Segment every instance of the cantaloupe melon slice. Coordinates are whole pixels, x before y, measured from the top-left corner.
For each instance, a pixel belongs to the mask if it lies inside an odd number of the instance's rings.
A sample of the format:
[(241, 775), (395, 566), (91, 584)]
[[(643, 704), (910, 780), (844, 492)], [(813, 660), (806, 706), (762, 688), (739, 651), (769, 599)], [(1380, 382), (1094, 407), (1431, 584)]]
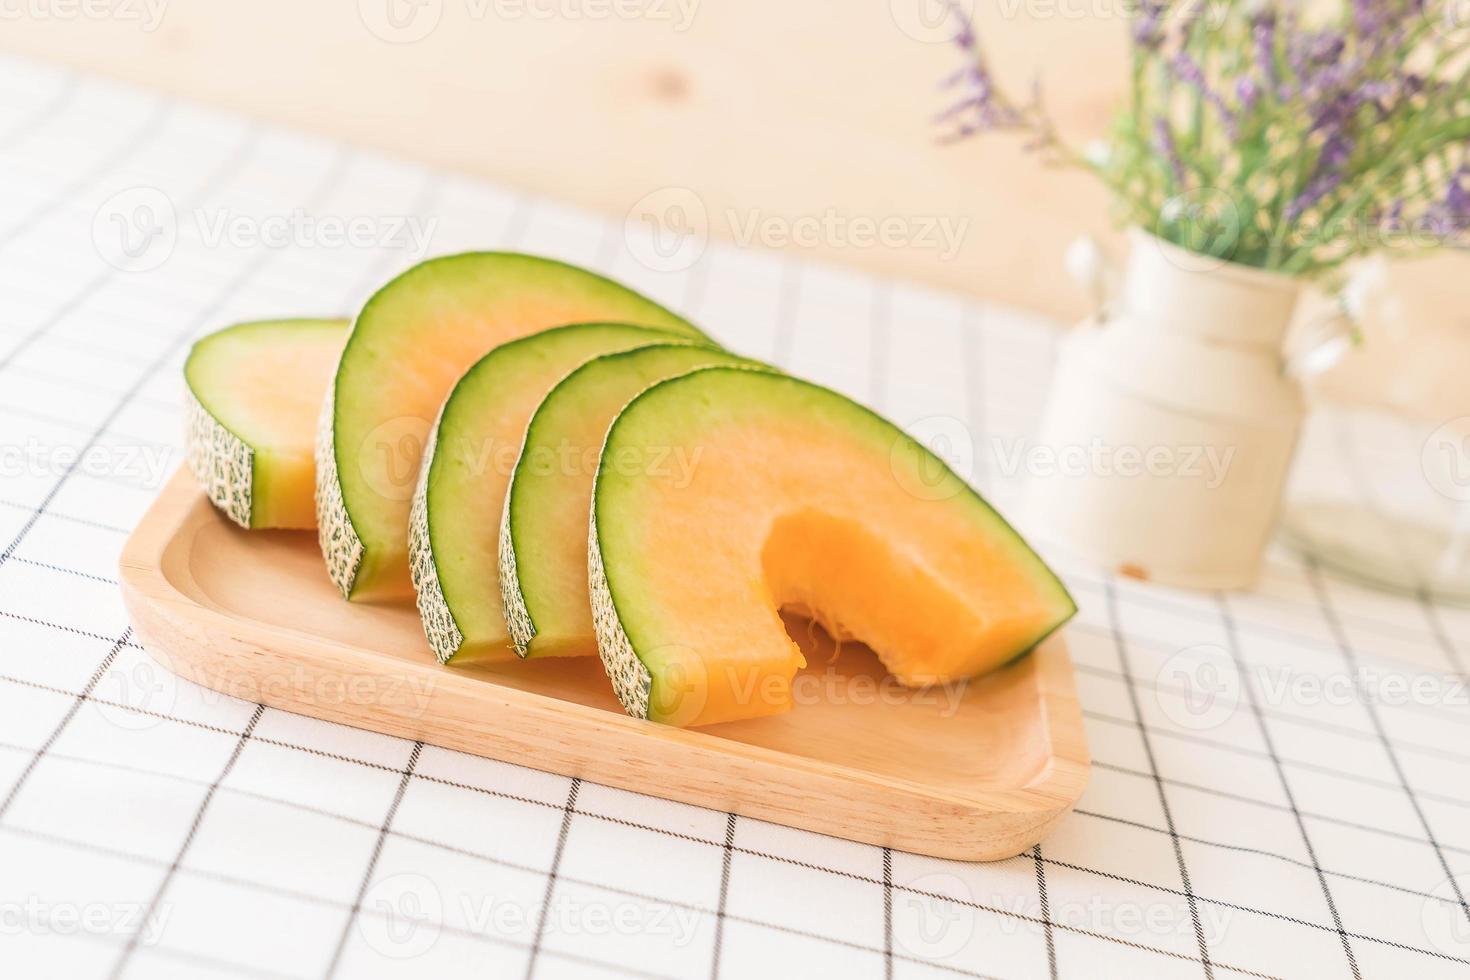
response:
[(524, 657), (596, 655), (597, 649), (588, 590), (587, 561), (587, 523), (593, 483), (602, 446), (610, 423), (634, 396), (660, 380), (713, 364), (762, 366), (721, 350), (685, 343), (644, 347), (598, 357), (577, 368), (551, 389), (528, 423), (525, 441), (511, 478), (500, 534), (500, 581), (505, 612), (516, 652)]
[[(699, 725), (777, 713), (790, 707), (790, 679), (804, 661), (777, 614), (781, 608), (806, 613), (839, 638), (855, 638), (868, 644), (900, 683), (917, 686), (964, 678), (1001, 666), (1031, 648), (1075, 613), (1075, 606), (1062, 584), (1012, 528), (938, 458), (885, 420), (832, 391), (781, 374), (715, 366), (661, 382), (634, 399), (608, 430), (595, 483), (588, 551), (592, 603), (601, 657), (623, 706), (632, 714), (678, 725)], [(655, 464), (682, 455), (683, 468)]]
[(498, 346), (469, 369), (450, 394), (432, 431), (411, 508), (408, 533), (412, 579), (426, 635), (440, 661), (497, 659), (514, 657), (497, 583), (500, 528), (506, 489), (521, 448), (529, 419), (550, 388), (589, 358), (614, 351), (667, 341), (676, 335), (639, 326), (597, 323), (554, 328)]
[(466, 369), (497, 344), (550, 327), (569, 323), (608, 320), (646, 325), (704, 339), (691, 325), (646, 298), (590, 272), (552, 260), (511, 253), (471, 253), (428, 260), (395, 278), (371, 297), (356, 318), (324, 405), (318, 436), (317, 500), (320, 542), (331, 578), (348, 599), (393, 598), (410, 595), (407, 547), (408, 512), (428, 430), (446, 395)]
[(195, 342), (184, 365), (186, 388), (186, 444), (188, 465), (211, 501), (240, 527), (303, 529), (315, 527), (313, 442), (321, 400), (347, 337), (347, 319), (296, 319), (241, 323), (213, 333)]

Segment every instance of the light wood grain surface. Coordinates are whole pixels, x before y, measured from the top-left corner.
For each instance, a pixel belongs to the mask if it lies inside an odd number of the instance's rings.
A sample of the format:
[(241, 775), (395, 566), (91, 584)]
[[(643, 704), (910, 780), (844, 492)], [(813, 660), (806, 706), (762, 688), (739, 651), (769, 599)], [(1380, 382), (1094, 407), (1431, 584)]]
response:
[[(914, 25), (937, 13), (939, 0), (882, 0), (866, 3), (705, 0), (622, 0), (647, 13), (636, 19), (575, 14), (600, 0), (420, 0), (438, 27), (417, 42), (388, 43), (372, 32), (390, 1), (411, 12), (410, 0), (253, 1), (170, 0), (154, 31), (122, 18), (6, 20), (1, 45), (469, 173), (480, 174), (619, 216), (659, 187), (687, 187), (704, 199), (713, 233), (727, 237), (757, 218), (783, 222), (834, 212), (846, 221), (946, 217), (967, 223), (958, 254), (910, 242), (866, 245), (835, 236), (791, 250), (879, 272), (944, 285), (1067, 316), (1080, 312), (1082, 297), (1061, 275), (1060, 250), (1078, 231), (1109, 229), (1105, 199), (1086, 178), (1038, 169), (1013, 138), (941, 147), (930, 119), (946, 103), (937, 83), (960, 64), (954, 48)], [(1029, 14), (1015, 3), (981, 16), (995, 40), (997, 67), (1024, 87), (1040, 72), (1062, 125), (1084, 137), (1101, 131), (1120, 73), (1122, 22)]]
[[(704, 203), (712, 235), (732, 238), (756, 224), (779, 230), (805, 218), (835, 215), (840, 223), (897, 219), (910, 229), (909, 241), (864, 243), (848, 232), (780, 246), (793, 253), (964, 291), (1069, 319), (1084, 313), (1085, 297), (1062, 273), (1061, 251), (1080, 232), (1115, 240), (1105, 195), (1082, 174), (1042, 169), (1010, 136), (941, 147), (930, 117), (946, 103), (937, 86), (959, 57), (934, 24), (941, 0), (875, 0), (871, 3), (685, 0), (606, 0), (251, 0), (96, 0), (102, 16), (62, 15), (62, 0), (37, 0), (3, 22), (0, 48), (77, 66), (459, 171), (500, 180), (620, 217), (662, 187), (688, 188)], [(1079, 143), (1104, 132), (1123, 82), (1126, 4), (1087, 0), (1014, 0), (978, 6), (977, 20), (1000, 75), (1022, 90), (1039, 77), (1061, 129)], [(1470, 358), (1470, 256), (1456, 255), (1403, 265), (1393, 279), (1412, 307), (1405, 322), (1367, 331), (1370, 341), (1324, 388), (1333, 396), (1390, 403), (1431, 420), (1470, 411), (1470, 391), (1444, 377), (1443, 365)], [(931, 218), (964, 226), (957, 252), (912, 241)], [(404, 44), (384, 40), (390, 3), (421, 38)]]
[(623, 712), (597, 658), (553, 658), (461, 668), (439, 666), (428, 647), (412, 603), (345, 603), (328, 580), (311, 532), (248, 532), (237, 528), (207, 502), (188, 473), (178, 472), (134, 531), (121, 556), (120, 582), (129, 613), (150, 653), (171, 670), (196, 683), (250, 701), (380, 732), (592, 780), (605, 784), (902, 850), (970, 861), (1011, 858), (1040, 840), (1082, 794), (1090, 763), (1070, 663), (1060, 635), (1008, 667), (968, 684), (916, 691), (893, 688), (877, 698), (885, 673), (873, 654), (852, 643), (838, 653), (809, 630), (789, 627), (806, 646), (809, 664), (797, 689), (814, 691), (785, 715), (687, 730), (631, 718)]

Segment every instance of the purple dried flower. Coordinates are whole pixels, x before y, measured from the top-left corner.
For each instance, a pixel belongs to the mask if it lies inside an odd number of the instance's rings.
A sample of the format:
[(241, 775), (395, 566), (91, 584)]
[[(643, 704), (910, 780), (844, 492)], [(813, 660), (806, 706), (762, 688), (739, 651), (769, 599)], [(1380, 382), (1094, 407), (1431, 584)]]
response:
[(1304, 55), (1308, 64), (1312, 66), (1333, 64), (1339, 60), (1346, 48), (1346, 39), (1341, 32), (1333, 30), (1325, 30), (1307, 34)]
[(957, 2), (948, 3), (949, 10), (958, 22), (959, 26), (953, 40), (963, 53), (979, 58), (978, 41), (971, 22)]
[(1252, 36), (1257, 67), (1269, 88), (1273, 90), (1278, 88), (1279, 80), (1277, 75), (1275, 58), (1276, 24), (1274, 13), (1267, 11), (1257, 16), (1253, 21)]
[(955, 43), (968, 58), (970, 63), (946, 79), (942, 86), (948, 88), (963, 84), (968, 90), (964, 97), (937, 115), (934, 121), (938, 123), (952, 121), (961, 116), (952, 138), (968, 136), (978, 132), (1016, 127), (1021, 124), (1021, 114), (1003, 101), (994, 85), (970, 21), (956, 3), (951, 2), (950, 9), (960, 24), (954, 39)]
[[(961, 20), (951, 35), (966, 66), (948, 81), (957, 103), (939, 117), (958, 136), (998, 129), (1021, 131), (1029, 149), (1055, 149), (1058, 162), (1089, 166), (1101, 175), (1135, 217), (1155, 217), (1188, 248), (1194, 240), (1178, 222), (1177, 194), (1198, 190), (1204, 174), (1219, 171), (1253, 201), (1274, 201), (1278, 219), (1289, 224), (1323, 224), (1314, 235), (1283, 235), (1257, 221), (1240, 230), (1250, 240), (1241, 260), (1294, 275), (1311, 275), (1384, 245), (1384, 240), (1359, 235), (1338, 217), (1362, 198), (1376, 202), (1352, 216), (1379, 228), (1437, 230), (1440, 245), (1470, 246), (1470, 145), (1446, 146), (1464, 138), (1463, 47), (1426, 19), (1427, 0), (1343, 0), (1326, 8), (1300, 0), (1256, 0), (1218, 31), (1208, 29), (1200, 3), (1181, 7), (1172, 0), (1135, 0), (1129, 25), (1134, 59), (1132, 106), (1116, 119), (1121, 151), (1107, 166), (1072, 150), (1058, 135), (1038, 99), (1027, 101), (992, 77), (983, 43), (954, 0), (942, 0)], [(1199, 106), (1208, 105), (1203, 128), (1175, 129), (1183, 122), (1184, 96), (1197, 128)], [(1245, 145), (1230, 137), (1248, 119), (1256, 137)], [(1445, 152), (1453, 163), (1440, 169)]]
[(1163, 25), (1163, 16), (1166, 10), (1166, 4), (1160, 0), (1141, 0), (1137, 16), (1132, 28), (1132, 38), (1135, 44), (1145, 49), (1156, 50), (1162, 43), (1164, 38)]
[(1169, 63), (1172, 72), (1178, 80), (1196, 90), (1220, 115), (1227, 128), (1233, 133), (1235, 122), (1234, 114), (1223, 98), (1209, 86), (1202, 68), (1187, 51), (1179, 51)]
[(1373, 50), (1398, 47), (1403, 39), (1404, 21), (1422, 16), (1424, 9), (1424, 0), (1353, 0), (1353, 21), (1360, 41)]
[(1346, 163), (1350, 157), (1352, 148), (1350, 140), (1336, 133), (1334, 136), (1325, 142), (1317, 163), (1319, 169), (1325, 171), (1336, 171), (1341, 169)]
[(1314, 167), (1313, 174), (1306, 186), (1288, 205), (1285, 216), (1288, 221), (1296, 221), (1300, 216), (1339, 186), (1343, 178), (1342, 169), (1350, 158), (1353, 147), (1351, 139), (1339, 132), (1331, 135), (1325, 140)]
[(1295, 222), (1310, 208), (1334, 189), (1342, 178), (1337, 174), (1322, 174), (1313, 178), (1298, 196), (1290, 202), (1285, 212), (1285, 217), (1288, 222)]
[(1020, 113), (1000, 99), (989, 75), (982, 64), (976, 62), (948, 80), (950, 86), (966, 82), (969, 92), (961, 99), (937, 115), (933, 121), (939, 123), (951, 121), (962, 115), (968, 117), (960, 122), (958, 135), (967, 136), (977, 132), (1017, 127), (1022, 122)]
[(1466, 188), (1466, 180), (1470, 178), (1470, 166), (1462, 164), (1451, 176), (1445, 198), (1445, 206), (1454, 213), (1462, 215), (1470, 215), (1470, 188)]
[(1368, 36), (1376, 34), (1387, 23), (1389, 14), (1379, 0), (1353, 0), (1352, 6), (1355, 25), (1360, 34)]
[(1183, 187), (1187, 181), (1187, 173), (1177, 148), (1172, 131), (1164, 118), (1155, 119), (1154, 128), (1155, 139), (1158, 150), (1170, 166), (1175, 182), (1178, 186)]
[(1400, 88), (1404, 85), (1404, 80), (1399, 78), (1399, 84), (1389, 80), (1370, 80), (1363, 83), (1359, 89), (1359, 93), (1363, 100), (1376, 103), (1385, 101), (1400, 92)]
[(1323, 91), (1341, 84), (1342, 73), (1324, 73), (1322, 69), (1328, 69), (1336, 64), (1346, 49), (1346, 40), (1340, 32), (1332, 30), (1310, 31), (1297, 34), (1287, 29), (1287, 59), (1297, 87), (1282, 85), (1281, 99), (1288, 99), (1298, 91)]
[(1470, 187), (1466, 186), (1470, 178), (1470, 165), (1463, 164), (1448, 177), (1444, 197), (1426, 209), (1423, 221), (1424, 228), (1440, 239), (1447, 241), (1456, 237), (1470, 227)]
[(1260, 86), (1251, 76), (1241, 76), (1237, 81), (1235, 87), (1235, 94), (1241, 113), (1249, 113), (1255, 106), (1260, 96)]

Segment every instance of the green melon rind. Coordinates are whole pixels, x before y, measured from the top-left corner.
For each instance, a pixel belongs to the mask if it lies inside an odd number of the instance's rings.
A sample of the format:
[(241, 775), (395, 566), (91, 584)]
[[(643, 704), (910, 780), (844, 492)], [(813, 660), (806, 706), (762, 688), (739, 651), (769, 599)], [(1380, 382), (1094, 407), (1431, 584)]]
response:
[[(410, 507), (408, 544), (410, 561), (410, 576), (415, 590), (415, 600), (428, 641), (440, 663), (447, 663), (466, 642), (439, 580), (429, 512), (430, 477), (443, 420), (461, 385), (491, 356), (505, 348), (530, 342), (546, 334), (579, 327), (630, 327), (649, 336), (647, 347), (686, 340), (693, 346), (701, 345), (703, 337), (689, 337), (642, 325), (595, 321), (587, 324), (567, 324), (506, 341), (468, 369), (448, 394), (428, 435)], [(520, 621), (512, 618), (517, 613), (506, 606), (504, 592), (501, 588), (502, 610), (514, 646), (516, 635), (523, 635), (529, 624), (529, 618)], [(515, 576), (513, 553), (510, 557), (511, 567), (507, 570), (505, 537), (501, 535), (497, 543), (498, 577), (503, 582), (507, 575)]]
[[(526, 601), (524, 589), (518, 570), (512, 517), (517, 483), (513, 472), (502, 515), (498, 550), (503, 609), (516, 654), (523, 659), (528, 656), (530, 644), (539, 633)], [(621, 358), (650, 348), (667, 347), (702, 347), (698, 341), (673, 341), (603, 355), (592, 360), (599, 361), (605, 358)], [(709, 366), (740, 366), (755, 370), (777, 371), (778, 369), (754, 360), (731, 355), (730, 364)], [(568, 384), (577, 372), (575, 370), (550, 390), (543, 401), (543, 407), (562, 386)], [(525, 446), (529, 445), (536, 426), (536, 416), (528, 426)], [(694, 366), (689, 371), (702, 369)]]
[(426, 488), (443, 416), (442, 408), (427, 438), (418, 481), (411, 504), (409, 530), (410, 573), (415, 593), (415, 600), (427, 640), (440, 663), (446, 663), (463, 644), (464, 638), (443, 593), (439, 579), (429, 526)]
[(364, 546), (353, 525), (342, 495), (341, 483), (338, 476), (333, 423), (336, 379), (335, 374), (328, 387), (319, 421), (314, 453), (317, 476), (314, 496), (318, 528), (319, 545), (331, 580), (345, 599), (350, 597), (353, 582), (364, 557)]
[(642, 300), (650, 306), (667, 314), (680, 327), (648, 325), (649, 329), (683, 332), (697, 342), (715, 343), (694, 325), (634, 290), (614, 280), (578, 266), (546, 257), (507, 251), (471, 251), (434, 257), (405, 270), (371, 295), (353, 322), (337, 369), (328, 388), (315, 442), (317, 481), (314, 497), (321, 550), (331, 579), (345, 599), (350, 600), (366, 553), (364, 545), (353, 524), (347, 508), (336, 455), (335, 413), (337, 380), (349, 349), (356, 338), (358, 323), (388, 288), (432, 264), (441, 266), (477, 259), (503, 258), (532, 261), (537, 265), (559, 267), (610, 285)]
[[(588, 558), (590, 600), (599, 658), (619, 700), (628, 714), (635, 718), (648, 720), (651, 700), (652, 675), (639, 656), (621, 621), (603, 562), (597, 515), (597, 483), (603, 471), (600, 458), (589, 510)], [(641, 399), (660, 387), (712, 370), (779, 373), (766, 368), (735, 366), (713, 366), (697, 369), (653, 384), (631, 400), (610, 426), (603, 450), (605, 454), (619, 420)]]
[(525, 600), (518, 569), (511, 527), (511, 516), (514, 482), (512, 476), (511, 492), (507, 492), (502, 511), (498, 545), (498, 568), (504, 616), (516, 655), (522, 658), (527, 657), (529, 645), (536, 635), (537, 631)]
[(194, 391), (186, 385), (185, 419), (187, 458), (189, 467), (210, 501), (237, 525), (249, 530), (252, 518), (254, 450), (205, 409)]
[(184, 367), (185, 385), (185, 425), (186, 463), (210, 501), (233, 522), (245, 529), (255, 528), (254, 497), (256, 450), (205, 407), (190, 379), (190, 365), (214, 338), (247, 330), (287, 326), (322, 327), (338, 323), (345, 329), (346, 321), (326, 319), (284, 319), (252, 321), (235, 324), (200, 338), (193, 346)]
[[(590, 508), (588, 546), (589, 585), (599, 657), (619, 699), (630, 716), (649, 719), (653, 675), (642, 660), (619, 615), (602, 554), (602, 544), (598, 528), (598, 484), (602, 471), (600, 460)], [(732, 373), (742, 371), (769, 374), (824, 392), (848, 403), (870, 422), (875, 422), (924, 449), (899, 427), (871, 409), (824, 386), (773, 371), (722, 365), (701, 368), (655, 383), (631, 400), (610, 426), (602, 454), (613, 444), (616, 427), (638, 403), (662, 387), (690, 382), (695, 376), (711, 372)], [(1066, 624), (1077, 612), (1076, 602), (1057, 575), (978, 491), (957, 475), (940, 457), (931, 455), (997, 523), (1032, 555), (1069, 610), (1012, 656), (990, 668), (996, 671), (1025, 655)]]
[(639, 657), (624, 629), (616, 608), (602, 559), (596, 512), (596, 494), (595, 489), (590, 510), (588, 544), (589, 589), (599, 657), (619, 701), (630, 716), (640, 719), (648, 719), (652, 685), (652, 676)]

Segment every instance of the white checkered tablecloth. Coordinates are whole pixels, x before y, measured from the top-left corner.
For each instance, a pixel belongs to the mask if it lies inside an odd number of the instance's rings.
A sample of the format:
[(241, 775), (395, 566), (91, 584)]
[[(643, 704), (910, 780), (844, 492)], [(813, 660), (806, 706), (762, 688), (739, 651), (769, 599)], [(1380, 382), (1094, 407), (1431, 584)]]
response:
[(1362, 590), (1280, 550), (1260, 592), (1213, 597), (1117, 580), (1053, 554), (1082, 607), (1069, 632), (1095, 765), (1086, 796), (1040, 847), (1006, 862), (968, 865), (886, 851), (316, 721), (187, 686), (159, 673), (134, 639), (114, 581), (120, 545), (178, 459), (180, 361), (192, 337), (238, 319), (347, 312), (411, 257), (403, 247), (344, 247), (320, 231), (272, 248), (250, 237), (283, 217), (363, 219), (376, 235), (402, 214), (433, 218), (432, 252), (499, 246), (555, 255), (617, 276), (691, 316), (732, 347), (851, 393), (909, 426), (941, 416), (984, 435), (974, 478), (1000, 507), (1015, 512), (1020, 477), (995, 465), (992, 441), (1023, 438), (1040, 408), (1057, 333), (1018, 313), (778, 256), (711, 245), (688, 271), (652, 273), (630, 255), (621, 224), (514, 192), (25, 61), (0, 60), (0, 672), (0, 978), (416, 977), (816, 977), (1273, 976), (1466, 977), (1470, 967), (1470, 708), (1463, 683), (1470, 629), (1467, 612)]

